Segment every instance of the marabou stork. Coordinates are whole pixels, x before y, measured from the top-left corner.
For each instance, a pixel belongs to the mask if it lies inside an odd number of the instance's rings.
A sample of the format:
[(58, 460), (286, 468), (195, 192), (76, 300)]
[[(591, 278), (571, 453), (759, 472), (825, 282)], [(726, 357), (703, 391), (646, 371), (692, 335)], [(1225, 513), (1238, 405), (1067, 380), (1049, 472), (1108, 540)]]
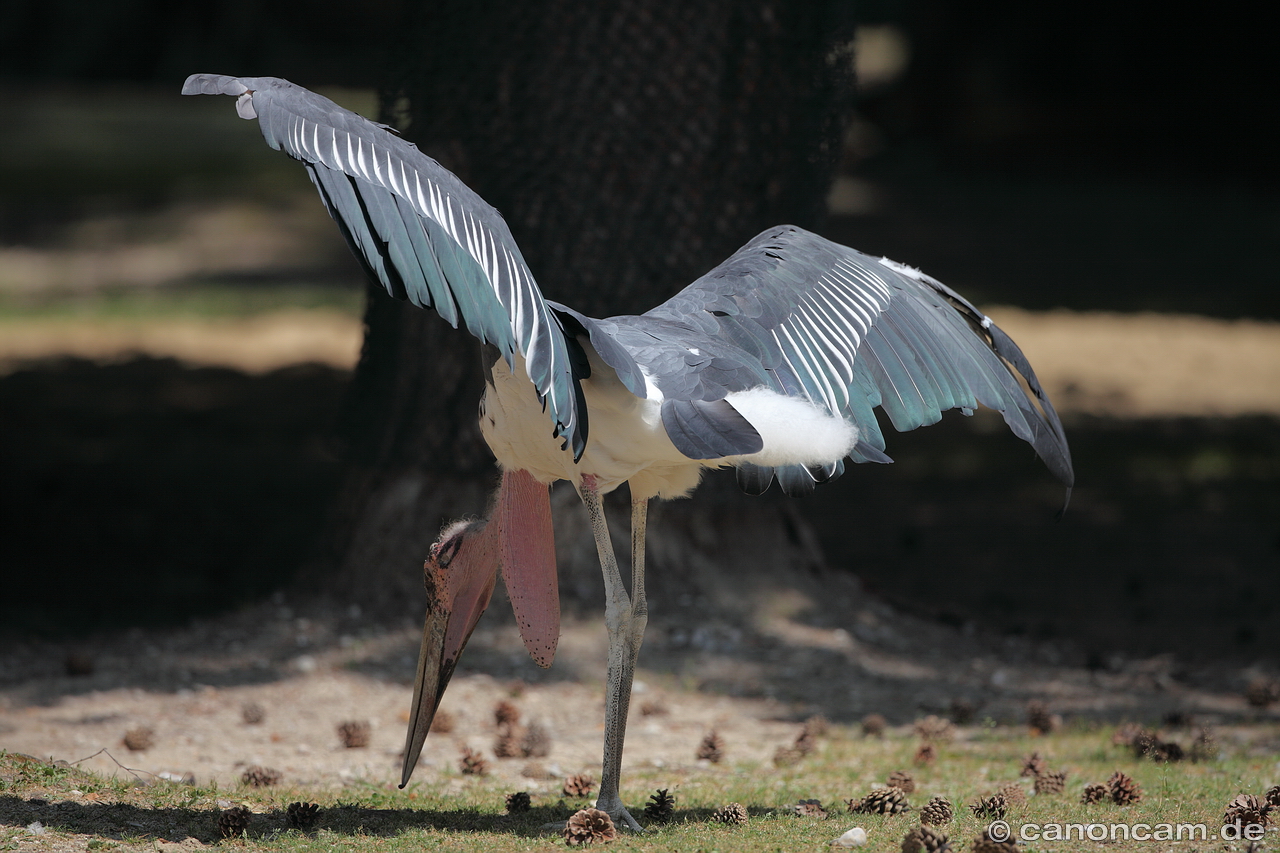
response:
[[(304, 163), (325, 205), (368, 273), (394, 296), (434, 310), (456, 328), (460, 322), (486, 346), (486, 388), (479, 419), (502, 473), (487, 520), (454, 523), (443, 531), (424, 566), (428, 602), (401, 782), (408, 782), (446, 685), (502, 570), (524, 643), (537, 664), (550, 666), (559, 637), (559, 607), (548, 486), (560, 478), (573, 483), (588, 512), (604, 576), (609, 647), (603, 772), (597, 807), (634, 830), (640, 828), (619, 797), (619, 775), (633, 674), (645, 627), (644, 544), (648, 500), (688, 495), (706, 468), (733, 466), (743, 490), (760, 494), (776, 479), (786, 494), (802, 494), (843, 473), (844, 460), (889, 462), (873, 408), (881, 407), (899, 432), (936, 422), (949, 408), (971, 413), (978, 403), (1001, 412), (1012, 433), (1029, 443), (1068, 490), (1074, 479), (1062, 425), (1022, 352), (990, 319), (953, 290), (913, 268), (863, 254), (793, 226), (771, 227), (663, 304), (641, 315), (594, 319), (544, 298), (501, 216), (454, 175), (386, 128), (282, 79), (192, 75), (182, 93), (236, 95), (239, 116), (258, 120), (267, 144)], [(600, 496), (628, 482), (632, 504), (632, 582), (629, 594), (614, 557)]]

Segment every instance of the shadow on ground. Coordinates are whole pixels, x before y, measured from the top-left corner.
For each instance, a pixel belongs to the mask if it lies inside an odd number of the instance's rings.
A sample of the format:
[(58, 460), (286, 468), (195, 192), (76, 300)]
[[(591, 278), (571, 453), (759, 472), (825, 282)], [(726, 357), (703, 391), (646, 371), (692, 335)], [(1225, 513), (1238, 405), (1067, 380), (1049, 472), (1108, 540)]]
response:
[[(1280, 559), (1280, 427), (1274, 418), (1121, 420), (1074, 416), (1068, 424), (1079, 483), (1064, 520), (1054, 520), (1063, 493), (997, 418), (980, 415), (889, 438), (893, 466), (855, 466), (844, 478), (788, 508), (815, 525), (830, 567), (856, 572), (867, 588), (907, 612), (955, 627), (971, 625), (1032, 639), (1069, 641), (1102, 666), (1108, 655), (1171, 652), (1191, 657), (1269, 658), (1280, 645), (1280, 627), (1269, 602), (1274, 567)], [(342, 475), (330, 436), (347, 376), (340, 371), (307, 365), (254, 377), (227, 369), (187, 367), (171, 360), (139, 359), (106, 365), (74, 360), (42, 361), (0, 379), (1, 536), (6, 544), (5, 594), (0, 602), (0, 624), (19, 635), (69, 636), (106, 628), (173, 625), (256, 601), (298, 578), (326, 536), (326, 509)], [(678, 613), (685, 604), (679, 582), (653, 577), (654, 612)], [(745, 500), (725, 477), (714, 477), (694, 505)], [(588, 588), (568, 597), (592, 598)]]

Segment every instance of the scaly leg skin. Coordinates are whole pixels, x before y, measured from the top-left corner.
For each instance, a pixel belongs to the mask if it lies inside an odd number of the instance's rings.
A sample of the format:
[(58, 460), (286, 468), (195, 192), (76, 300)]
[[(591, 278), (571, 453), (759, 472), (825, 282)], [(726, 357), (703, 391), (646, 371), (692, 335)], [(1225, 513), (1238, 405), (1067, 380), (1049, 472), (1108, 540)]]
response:
[[(601, 501), (593, 476), (582, 477), (580, 494), (588, 512), (603, 572), (606, 600), (606, 624), (609, 640), (609, 649), (604, 748), (601, 785), (596, 807), (608, 813), (615, 823), (641, 833), (643, 829), (629, 813), (622, 802), (619, 791), (620, 771), (634, 670), (647, 621), (647, 608), (643, 588), (644, 529), (647, 502), (633, 501), (633, 596), (628, 595), (618, 568)], [(639, 525), (638, 541), (636, 527), (637, 521)]]

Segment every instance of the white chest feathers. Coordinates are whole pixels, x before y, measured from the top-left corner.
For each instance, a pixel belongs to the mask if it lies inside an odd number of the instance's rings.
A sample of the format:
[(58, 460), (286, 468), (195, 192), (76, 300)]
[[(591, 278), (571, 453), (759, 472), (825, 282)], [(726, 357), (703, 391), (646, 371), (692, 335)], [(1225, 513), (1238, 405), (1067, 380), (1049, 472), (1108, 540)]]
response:
[(678, 451), (667, 436), (661, 420), (661, 395), (652, 382), (647, 382), (649, 398), (637, 398), (622, 385), (615, 373), (587, 348), (593, 375), (581, 383), (587, 407), (588, 436), (586, 450), (576, 465), (570, 450), (561, 448), (564, 440), (552, 436), (553, 424), (541, 404), (518, 356), (514, 374), (502, 358), (492, 367), (492, 380), (481, 403), (480, 426), (485, 439), (503, 470), (527, 470), (542, 483), (564, 478), (577, 485), (583, 473), (595, 475), (602, 493), (629, 481), (632, 497), (684, 497), (696, 487), (703, 469), (736, 465), (745, 460), (761, 466), (827, 465), (847, 455), (857, 440), (857, 427), (804, 399), (787, 397), (764, 387), (729, 394), (727, 399), (763, 438), (763, 449), (752, 455), (693, 461)]

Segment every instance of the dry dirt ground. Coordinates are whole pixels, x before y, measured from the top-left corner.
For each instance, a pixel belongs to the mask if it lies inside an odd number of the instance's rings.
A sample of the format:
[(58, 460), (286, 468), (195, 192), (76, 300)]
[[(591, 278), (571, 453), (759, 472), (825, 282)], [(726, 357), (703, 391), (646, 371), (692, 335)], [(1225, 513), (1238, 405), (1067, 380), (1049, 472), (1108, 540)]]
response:
[[(833, 573), (779, 590), (764, 589), (695, 628), (671, 611), (653, 614), (626, 747), (628, 765), (691, 765), (699, 738), (715, 728), (735, 757), (767, 759), (796, 734), (798, 721), (817, 711), (849, 723), (874, 710), (898, 726), (962, 700), (993, 720), (1020, 721), (1029, 699), (1041, 699), (1069, 719), (1158, 721), (1169, 713), (1193, 713), (1206, 723), (1277, 717), (1246, 705), (1239, 688), (1251, 675), (1274, 675), (1274, 649), (1226, 662), (1181, 663), (1170, 654), (1085, 660), (1064, 641), (1016, 637), (911, 615), (864, 591), (852, 574)], [(0, 748), (64, 760), (108, 773), (175, 774), (233, 784), (249, 764), (278, 768), (290, 781), (328, 785), (396, 782), (417, 643), (414, 626), (377, 624), (353, 608), (276, 597), (176, 628), (106, 630), (68, 640), (24, 638), (9, 631), (0, 650)], [(1177, 317), (1008, 311), (992, 312), (1025, 349), (1067, 414), (1130, 417), (1280, 415), (1280, 324)], [(417, 776), (429, 784), (456, 762), (462, 744), (492, 756), (494, 704), (506, 697), (549, 731), (553, 747), (541, 764), (553, 775), (598, 770), (602, 725), (603, 627), (595, 618), (569, 618), (555, 667), (544, 673), (528, 662), (503, 602), (495, 600), (443, 702), (455, 728), (429, 738)], [(314, 314), (270, 316), (242, 324), (101, 325), (92, 330), (32, 322), (0, 333), (0, 363), (11, 372), (28, 359), (57, 351), (103, 362), (137, 352), (258, 372), (305, 361), (349, 368), (359, 345), (359, 326), (347, 318)], [(494, 772), (534, 791), (558, 789), (559, 781), (527, 779), (525, 760), (494, 761)], [(373, 735), (369, 747), (350, 749), (340, 743), (336, 727), (348, 720), (369, 720)], [(153, 745), (133, 752), (121, 743), (127, 730), (151, 729)], [(246, 723), (242, 709), (251, 704), (266, 710), (262, 723)]]

